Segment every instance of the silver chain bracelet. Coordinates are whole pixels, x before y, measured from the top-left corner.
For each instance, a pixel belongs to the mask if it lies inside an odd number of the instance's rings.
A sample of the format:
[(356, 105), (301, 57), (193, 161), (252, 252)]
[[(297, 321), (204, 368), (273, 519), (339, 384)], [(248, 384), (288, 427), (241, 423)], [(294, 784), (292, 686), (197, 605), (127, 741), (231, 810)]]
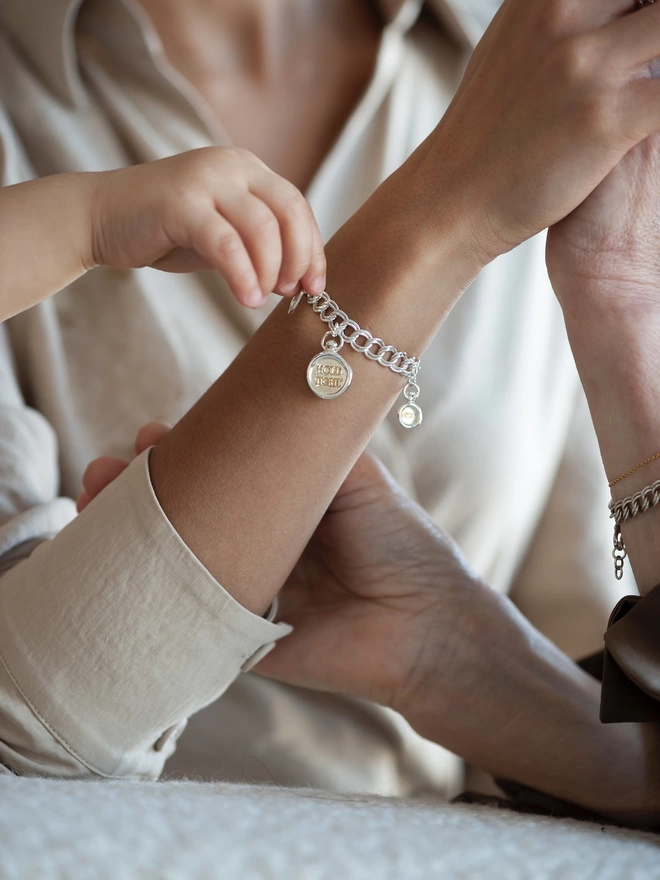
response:
[(623, 576), (624, 564), (627, 557), (627, 552), (622, 534), (621, 525), (628, 520), (636, 517), (654, 508), (660, 504), (660, 479), (651, 485), (632, 495), (619, 501), (613, 501), (609, 502), (610, 518), (614, 520), (614, 547), (612, 555), (614, 559), (615, 573), (617, 580), (621, 580)]
[(311, 390), (321, 399), (334, 399), (344, 393), (352, 382), (353, 370), (338, 352), (346, 344), (372, 360), (403, 376), (407, 381), (403, 391), (406, 402), (398, 412), (399, 423), (405, 428), (410, 429), (422, 425), (423, 413), (416, 401), (420, 393), (417, 377), (421, 364), (420, 360), (394, 348), (362, 328), (343, 311), (339, 307), (326, 292), (311, 294), (302, 291), (291, 300), (288, 313), (293, 313), (303, 297), (329, 328), (321, 342), (322, 352), (311, 359), (307, 371), (307, 381)]

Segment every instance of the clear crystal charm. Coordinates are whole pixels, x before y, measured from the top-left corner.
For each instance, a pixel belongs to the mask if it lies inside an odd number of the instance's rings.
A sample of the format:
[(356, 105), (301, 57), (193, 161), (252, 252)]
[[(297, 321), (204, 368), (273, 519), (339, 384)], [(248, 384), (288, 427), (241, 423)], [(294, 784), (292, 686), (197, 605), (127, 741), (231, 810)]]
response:
[(415, 402), (420, 393), (420, 389), (415, 381), (416, 373), (414, 377), (410, 377), (403, 391), (403, 394), (407, 402), (400, 409), (398, 413), (398, 418), (401, 426), (407, 429), (411, 429), (420, 426), (423, 420), (423, 413), (421, 407)]

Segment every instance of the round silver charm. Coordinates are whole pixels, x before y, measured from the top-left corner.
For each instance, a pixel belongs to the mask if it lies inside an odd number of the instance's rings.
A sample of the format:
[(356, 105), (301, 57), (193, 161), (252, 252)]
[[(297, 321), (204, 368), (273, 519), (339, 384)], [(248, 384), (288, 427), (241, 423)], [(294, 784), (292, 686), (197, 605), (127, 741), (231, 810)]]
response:
[(323, 351), (312, 359), (307, 370), (307, 380), (310, 388), (317, 396), (323, 399), (333, 399), (344, 393), (351, 384), (353, 373), (351, 368), (339, 354), (333, 351)]
[(421, 408), (416, 404), (412, 402), (408, 402), (401, 407), (398, 414), (399, 421), (402, 426), (407, 429), (411, 429), (421, 425), (423, 418), (423, 414)]

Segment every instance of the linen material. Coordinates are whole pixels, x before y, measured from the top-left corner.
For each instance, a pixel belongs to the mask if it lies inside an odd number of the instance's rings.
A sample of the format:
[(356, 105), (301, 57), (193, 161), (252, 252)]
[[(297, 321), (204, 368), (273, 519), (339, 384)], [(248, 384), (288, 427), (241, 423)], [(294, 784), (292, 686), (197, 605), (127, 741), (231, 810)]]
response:
[(224, 590), (193, 555), (164, 516), (151, 487), (148, 471), (148, 453), (143, 454), (53, 541), (44, 542), (25, 560), (8, 572), (0, 582), (0, 656), (7, 673), (43, 727), (43, 740), (53, 738), (88, 771), (101, 776), (156, 777), (172, 750), (171, 737), (159, 743), (164, 733), (178, 730), (188, 715), (217, 698), (239, 674), (241, 666), (258, 650), (292, 631), (286, 624), (274, 624), (247, 611)]

